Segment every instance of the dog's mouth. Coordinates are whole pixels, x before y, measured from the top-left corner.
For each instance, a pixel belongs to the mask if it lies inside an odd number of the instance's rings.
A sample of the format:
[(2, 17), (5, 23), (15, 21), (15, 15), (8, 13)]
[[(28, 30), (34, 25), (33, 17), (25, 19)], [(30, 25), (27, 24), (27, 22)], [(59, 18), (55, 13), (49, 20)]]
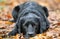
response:
[(35, 36), (36, 35), (29, 34), (31, 35), (24, 35), (25, 39), (28, 39)]

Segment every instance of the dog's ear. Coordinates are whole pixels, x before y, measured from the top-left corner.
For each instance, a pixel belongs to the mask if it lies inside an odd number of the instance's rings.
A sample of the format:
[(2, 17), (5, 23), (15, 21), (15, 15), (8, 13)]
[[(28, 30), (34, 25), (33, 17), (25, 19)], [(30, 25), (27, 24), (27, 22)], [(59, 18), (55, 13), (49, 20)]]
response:
[(45, 7), (43, 7), (44, 12), (45, 12), (47, 18), (49, 16), (48, 11), (49, 10)]
[(20, 8), (21, 7), (17, 6), (13, 9), (17, 12), (19, 12)]
[(18, 14), (20, 13), (18, 13), (20, 9), (20, 6), (16, 6), (13, 10), (12, 12), (12, 16), (13, 16), (15, 23), (18, 17)]

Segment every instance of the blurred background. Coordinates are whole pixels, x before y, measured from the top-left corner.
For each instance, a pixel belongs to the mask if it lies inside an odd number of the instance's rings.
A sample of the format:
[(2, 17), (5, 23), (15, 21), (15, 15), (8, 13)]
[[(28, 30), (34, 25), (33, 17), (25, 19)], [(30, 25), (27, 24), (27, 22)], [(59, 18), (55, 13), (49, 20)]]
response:
[[(30, 1), (34, 1), (43, 6), (46, 6), (48, 9), (49, 15), (48, 19), (50, 23), (50, 27), (48, 31), (43, 34), (36, 35), (35, 37), (31, 38), (32, 39), (60, 39), (60, 0), (31, 0)], [(11, 14), (14, 7), (23, 3), (27, 1), (29, 1), (29, 0), (0, 0), (0, 39), (19, 39), (19, 36), (17, 35), (13, 37), (9, 38), (7, 35), (13, 28), (15, 24), (16, 23), (9, 22), (10, 19), (13, 19)], [(23, 37), (20, 39), (25, 39)]]

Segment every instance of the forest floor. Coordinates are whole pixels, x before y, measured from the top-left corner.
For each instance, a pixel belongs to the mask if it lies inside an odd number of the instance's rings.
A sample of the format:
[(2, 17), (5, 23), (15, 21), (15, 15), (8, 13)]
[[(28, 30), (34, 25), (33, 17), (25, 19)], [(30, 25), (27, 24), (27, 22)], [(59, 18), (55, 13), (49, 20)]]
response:
[[(48, 8), (49, 12), (49, 16), (48, 19), (50, 23), (50, 27), (47, 32), (43, 33), (44, 34), (39, 34), (35, 36), (30, 38), (31, 39), (60, 39), (60, 5), (59, 3), (60, 3), (60, 1), (56, 1), (56, 3), (54, 2), (45, 2), (47, 1), (43, 2), (37, 1), (38, 3), (44, 5)], [(10, 37), (6, 35), (14, 28), (15, 23), (9, 22), (10, 19), (14, 19), (13, 18), (11, 14), (13, 8), (20, 3), (23, 3), (25, 1), (20, 1), (22, 2), (12, 0), (10, 1), (4, 1), (6, 0), (2, 1), (2, 0), (0, 2), (0, 39), (20, 39), (19, 36), (19, 34), (15, 35), (17, 36), (12, 36)], [(21, 35), (21, 39), (24, 39), (23, 35), (22, 37)], [(59, 5), (58, 6), (57, 3), (59, 4)], [(49, 4), (50, 4), (50, 5), (49, 6)], [(50, 7), (51, 6), (53, 7)]]

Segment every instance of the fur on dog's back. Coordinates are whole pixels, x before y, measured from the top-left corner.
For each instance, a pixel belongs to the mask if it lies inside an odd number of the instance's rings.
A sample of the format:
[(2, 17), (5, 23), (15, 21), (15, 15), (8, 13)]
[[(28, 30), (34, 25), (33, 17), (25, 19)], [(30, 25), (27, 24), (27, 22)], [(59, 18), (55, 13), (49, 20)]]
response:
[(20, 15), (20, 16), (25, 13), (30, 12), (35, 12), (35, 14), (42, 15), (43, 15), (44, 17), (45, 13), (42, 7), (42, 6), (35, 2), (27, 1), (29, 2), (26, 2), (20, 5), (19, 6), (21, 10), (19, 11)]

